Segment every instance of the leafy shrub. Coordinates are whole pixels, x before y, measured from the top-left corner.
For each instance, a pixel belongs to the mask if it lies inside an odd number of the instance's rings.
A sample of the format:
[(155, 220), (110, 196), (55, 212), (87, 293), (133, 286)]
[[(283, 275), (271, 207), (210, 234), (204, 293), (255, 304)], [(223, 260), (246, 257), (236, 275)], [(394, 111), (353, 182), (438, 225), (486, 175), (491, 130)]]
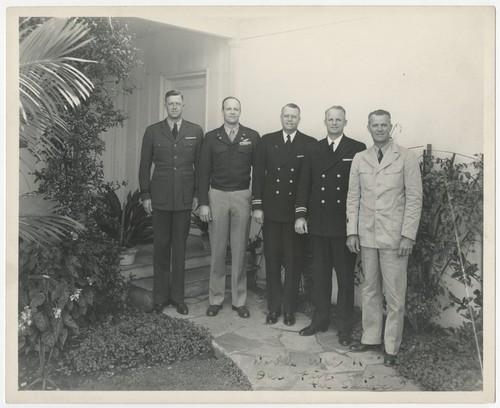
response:
[[(447, 275), (464, 285), (471, 286), (475, 284), (482, 287), (482, 278), (477, 264), (471, 263), (468, 258), (469, 253), (473, 253), (476, 244), (482, 244), (483, 208), (483, 155), (476, 155), (477, 159), (470, 163), (456, 163), (454, 154), (450, 159), (427, 159), (426, 171), (422, 171), (423, 193), (423, 205), (421, 219), (415, 245), (408, 264), (408, 286), (406, 300), (406, 315), (415, 331), (422, 331), (435, 318), (439, 316), (442, 310), (457, 304), (466, 310), (475, 304), (476, 308), (479, 304), (471, 299), (459, 299), (452, 291), (443, 278)], [(461, 249), (457, 251), (457, 235)]]
[(396, 368), (400, 374), (409, 379), (416, 381), (425, 391), (473, 391), (482, 390), (483, 380), (477, 352), (471, 329), (470, 323), (466, 323), (458, 329), (445, 329), (434, 327), (422, 333), (405, 333)]
[(183, 319), (171, 319), (164, 315), (142, 313), (126, 314), (88, 329), (80, 342), (69, 351), (66, 358), (69, 366), (79, 373), (89, 373), (110, 368), (128, 368), (137, 367), (145, 364), (150, 365), (166, 364), (181, 360), (212, 351), (212, 337), (208, 330)]

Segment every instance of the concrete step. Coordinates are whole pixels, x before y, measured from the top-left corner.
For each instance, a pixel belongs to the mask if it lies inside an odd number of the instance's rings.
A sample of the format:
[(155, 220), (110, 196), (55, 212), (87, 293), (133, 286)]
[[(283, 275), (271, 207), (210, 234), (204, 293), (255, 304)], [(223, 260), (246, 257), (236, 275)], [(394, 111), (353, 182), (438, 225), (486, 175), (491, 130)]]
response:
[[(129, 295), (130, 303), (134, 306), (142, 310), (148, 311), (152, 310), (154, 304), (153, 297), (153, 277), (147, 277), (133, 280), (130, 283)], [(209, 265), (186, 270), (185, 275), (185, 298), (190, 298), (208, 294), (210, 271)], [(231, 288), (231, 265), (226, 265), (226, 288)], [(258, 266), (249, 264), (247, 267), (247, 274), (249, 281), (252, 275), (258, 272)]]
[[(153, 245), (151, 244), (139, 246), (134, 264), (127, 266), (121, 266), (121, 275), (127, 279), (141, 279), (153, 276)], [(210, 251), (204, 248), (204, 247), (201, 237), (189, 234), (187, 242), (185, 266), (186, 270), (198, 268), (210, 265)]]

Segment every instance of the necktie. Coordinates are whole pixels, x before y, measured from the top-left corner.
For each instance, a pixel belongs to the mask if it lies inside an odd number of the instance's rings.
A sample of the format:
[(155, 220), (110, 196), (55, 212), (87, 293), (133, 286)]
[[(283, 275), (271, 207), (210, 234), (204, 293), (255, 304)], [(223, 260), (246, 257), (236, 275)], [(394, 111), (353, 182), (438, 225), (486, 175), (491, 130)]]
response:
[(290, 135), (287, 134), (287, 138), (286, 136), (287, 139), (285, 143), (288, 147), (289, 146), (291, 145), (291, 139)]
[(334, 143), (333, 141), (330, 145), (330, 151), (333, 156), (334, 153)]
[(229, 136), (230, 141), (233, 142), (235, 137), (235, 134), (234, 129), (231, 129)]
[(381, 149), (379, 149), (378, 154), (378, 160), (379, 164), (381, 162), (383, 158), (383, 154)]
[(175, 140), (178, 134), (178, 132), (177, 123), (174, 123), (174, 126), (172, 130), (172, 134), (174, 138), (174, 140)]

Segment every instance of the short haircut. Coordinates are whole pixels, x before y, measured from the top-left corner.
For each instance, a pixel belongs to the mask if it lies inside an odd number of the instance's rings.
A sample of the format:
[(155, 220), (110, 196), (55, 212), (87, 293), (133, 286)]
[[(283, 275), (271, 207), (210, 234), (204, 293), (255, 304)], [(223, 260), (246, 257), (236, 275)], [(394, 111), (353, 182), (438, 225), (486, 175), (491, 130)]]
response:
[(371, 117), (374, 116), (384, 116), (384, 115), (388, 116), (391, 121), (391, 115), (388, 111), (380, 109), (379, 109), (372, 112), (368, 115), (368, 122), (369, 122)]
[(224, 98), (222, 102), (222, 109), (224, 109), (224, 104), (227, 100), (232, 99), (236, 100), (239, 103), (240, 107), (241, 110), (241, 103), (238, 98), (237, 98), (233, 96), (229, 96), (225, 98)]
[(297, 105), (293, 103), (289, 103), (284, 106), (283, 107), (281, 111), (282, 114), (285, 108), (288, 108), (297, 109), (299, 112), (299, 117), (300, 115), (300, 107)]
[(346, 112), (344, 108), (345, 107), (343, 107), (339, 105), (336, 105), (332, 106), (326, 110), (325, 111), (325, 116), (326, 118), (326, 114), (331, 110), (339, 110), (343, 112), (344, 114), (344, 116), (346, 116)]
[(165, 94), (165, 102), (167, 98), (173, 96), (181, 96), (182, 100), (184, 100), (184, 96), (183, 95), (179, 90), (176, 89), (170, 90)]

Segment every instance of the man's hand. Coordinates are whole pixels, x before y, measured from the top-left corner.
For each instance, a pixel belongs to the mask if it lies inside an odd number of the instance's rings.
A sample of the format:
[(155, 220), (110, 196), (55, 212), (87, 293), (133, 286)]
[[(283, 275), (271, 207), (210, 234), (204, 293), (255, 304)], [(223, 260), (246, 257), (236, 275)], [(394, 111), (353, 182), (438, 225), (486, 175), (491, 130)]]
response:
[(399, 255), (402, 256), (408, 256), (412, 253), (412, 249), (415, 242), (415, 241), (406, 237), (402, 237), (400, 244), (399, 251)]
[(198, 207), (198, 199), (199, 198), (195, 197), (193, 199), (192, 207), (192, 211), (195, 211)]
[(201, 205), (199, 208), (199, 214), (202, 221), (207, 222), (211, 222), (212, 220), (212, 216), (210, 208), (208, 205)]
[(304, 218), (298, 218), (295, 222), (295, 231), (299, 234), (301, 234), (308, 233), (307, 222), (308, 221)]
[(347, 239), (346, 244), (351, 253), (359, 253), (360, 251), (360, 243), (358, 235), (351, 235), (347, 237)]
[(141, 201), (144, 209), (147, 214), (151, 214), (152, 212), (152, 200), (150, 199), (145, 199)]
[(264, 214), (262, 210), (255, 210), (254, 212), (253, 210), (252, 216), (253, 218), (258, 224), (263, 225), (264, 221)]

